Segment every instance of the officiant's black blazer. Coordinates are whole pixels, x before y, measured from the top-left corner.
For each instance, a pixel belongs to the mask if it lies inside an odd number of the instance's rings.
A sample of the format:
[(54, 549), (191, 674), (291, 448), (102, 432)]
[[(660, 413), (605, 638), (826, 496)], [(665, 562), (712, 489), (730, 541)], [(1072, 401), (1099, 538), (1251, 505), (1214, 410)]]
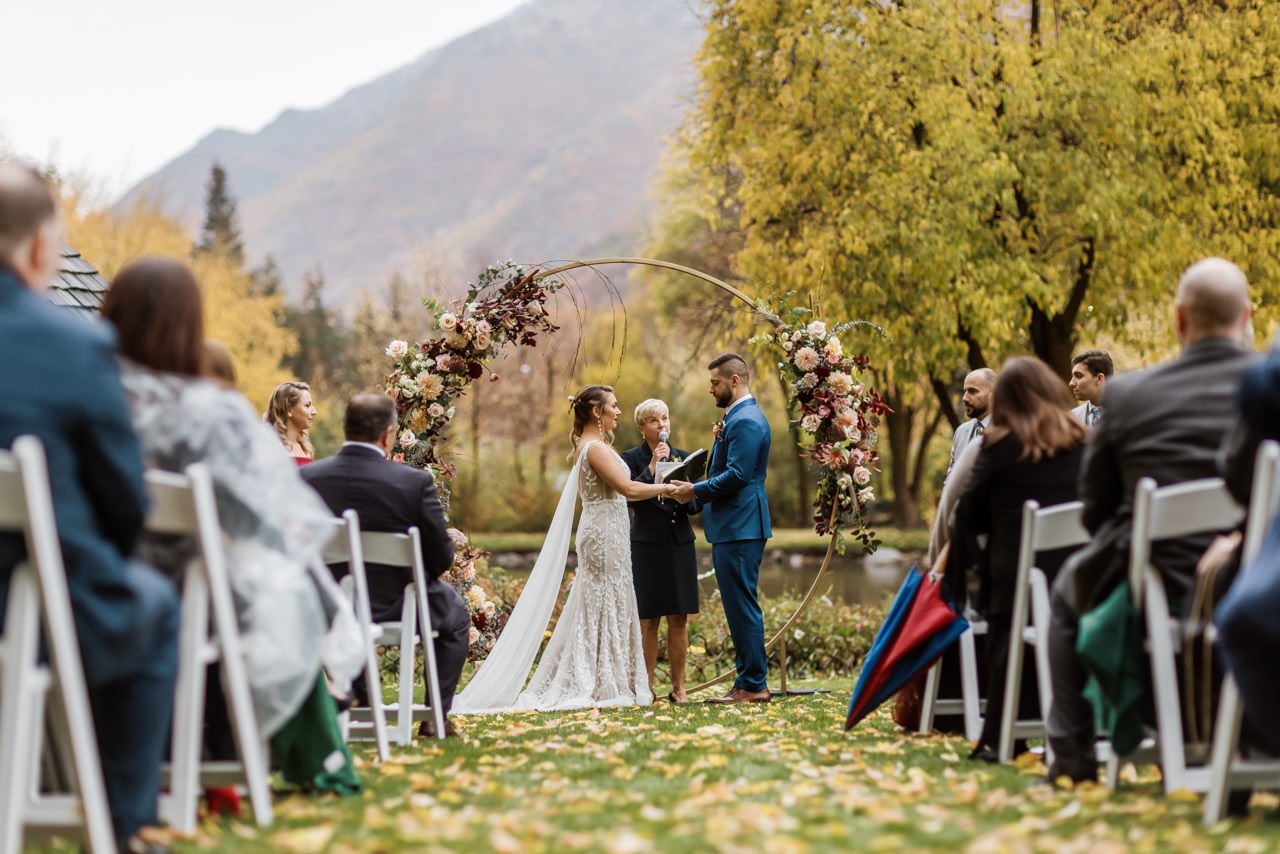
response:
[[(411, 527), (419, 527), (425, 570), (435, 580), (452, 566), (453, 546), (431, 473), (400, 463), (391, 462), (371, 448), (347, 445), (333, 457), (300, 468), (301, 475), (337, 516), (351, 508), (357, 512), (362, 531), (404, 533)], [(412, 581), (411, 569), (366, 564), (373, 618), (377, 621), (399, 620), (405, 585)], [(342, 578), (348, 570), (345, 564), (332, 566), (336, 578)]]
[[(700, 508), (696, 500), (684, 505), (670, 498), (660, 502), (655, 498), (630, 503), (631, 517), (631, 541), (636, 542), (684, 544), (695, 541), (694, 532), (688, 517), (699, 512)], [(654, 454), (646, 442), (621, 454), (631, 473), (631, 480), (652, 484), (655, 478), (648, 468)], [(687, 458), (690, 452), (671, 447), (672, 458)]]

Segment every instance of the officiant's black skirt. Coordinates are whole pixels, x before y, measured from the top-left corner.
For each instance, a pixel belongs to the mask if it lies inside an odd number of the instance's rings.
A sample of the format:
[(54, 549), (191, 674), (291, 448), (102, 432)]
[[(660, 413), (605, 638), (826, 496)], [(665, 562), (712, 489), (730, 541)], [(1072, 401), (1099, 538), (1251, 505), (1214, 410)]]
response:
[(631, 546), (633, 577), (640, 619), (650, 619), (675, 614), (694, 614), (699, 612), (696, 551), (693, 542), (684, 544), (640, 542), (632, 541)]

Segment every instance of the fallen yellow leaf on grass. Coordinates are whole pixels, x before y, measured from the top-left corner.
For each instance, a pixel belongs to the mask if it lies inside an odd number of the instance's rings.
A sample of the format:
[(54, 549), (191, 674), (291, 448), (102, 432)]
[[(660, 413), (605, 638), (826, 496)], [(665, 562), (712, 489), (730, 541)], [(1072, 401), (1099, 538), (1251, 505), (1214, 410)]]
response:
[(317, 854), (327, 846), (334, 833), (334, 827), (325, 825), (315, 825), (310, 827), (293, 829), (277, 832), (272, 835), (271, 842), (274, 849), (289, 854)]

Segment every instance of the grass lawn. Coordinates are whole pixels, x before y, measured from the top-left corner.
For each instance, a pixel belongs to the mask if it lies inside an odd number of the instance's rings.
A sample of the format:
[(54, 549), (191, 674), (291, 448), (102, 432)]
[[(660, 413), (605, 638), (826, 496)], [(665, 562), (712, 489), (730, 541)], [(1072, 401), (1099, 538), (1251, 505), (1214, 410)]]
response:
[[(513, 532), (509, 533), (470, 533), (471, 541), (479, 547), (495, 553), (537, 551), (541, 548), (545, 534), (538, 532), (530, 533)], [(782, 549), (794, 551), (825, 551), (829, 541), (829, 537), (816, 535), (811, 529), (785, 529), (775, 528), (769, 544), (769, 549)], [(876, 531), (882, 546), (910, 552), (924, 551), (928, 548), (929, 533), (927, 529), (907, 529), (886, 528)], [(710, 545), (700, 533), (695, 545), (701, 550), (710, 550)], [(857, 543), (850, 543), (850, 553), (856, 553)]]
[(780, 700), (768, 705), (713, 707), (697, 704), (549, 714), (532, 713), (458, 718), (459, 737), (442, 743), (420, 740), (382, 767), (367, 764), (369, 752), (361, 749), (366, 794), (345, 800), (281, 795), (277, 801), (277, 823), (263, 832), (242, 821), (207, 822), (181, 850), (316, 852), (420, 850), (524, 852), (581, 851), (631, 852), (960, 851), (1061, 852), (1268, 851), (1280, 849), (1279, 800), (1257, 794), (1249, 819), (1205, 830), (1199, 823), (1199, 798), (1161, 796), (1153, 769), (1125, 783), (1115, 795), (1098, 785), (1067, 792), (1033, 786), (1039, 762), (1000, 768), (968, 762), (960, 738), (901, 736), (883, 711), (849, 734), (841, 729), (851, 683), (842, 679), (831, 694)]

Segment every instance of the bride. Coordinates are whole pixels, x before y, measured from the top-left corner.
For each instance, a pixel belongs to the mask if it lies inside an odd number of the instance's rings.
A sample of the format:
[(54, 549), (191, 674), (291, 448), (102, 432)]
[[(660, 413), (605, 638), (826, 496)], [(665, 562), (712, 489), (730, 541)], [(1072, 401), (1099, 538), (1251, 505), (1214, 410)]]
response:
[[(516, 709), (557, 710), (652, 703), (653, 697), (647, 678), (631, 570), (628, 501), (673, 494), (675, 487), (669, 484), (654, 485), (631, 481), (627, 466), (611, 446), (612, 433), (623, 413), (610, 386), (590, 385), (572, 397), (574, 464), (539, 558), (501, 636), (464, 691), (455, 698), (453, 714), (506, 711)], [(559, 620), (528, 687), (521, 691), (550, 619), (561, 586), (577, 494), (581, 496), (583, 509), (577, 532), (578, 569)]]

